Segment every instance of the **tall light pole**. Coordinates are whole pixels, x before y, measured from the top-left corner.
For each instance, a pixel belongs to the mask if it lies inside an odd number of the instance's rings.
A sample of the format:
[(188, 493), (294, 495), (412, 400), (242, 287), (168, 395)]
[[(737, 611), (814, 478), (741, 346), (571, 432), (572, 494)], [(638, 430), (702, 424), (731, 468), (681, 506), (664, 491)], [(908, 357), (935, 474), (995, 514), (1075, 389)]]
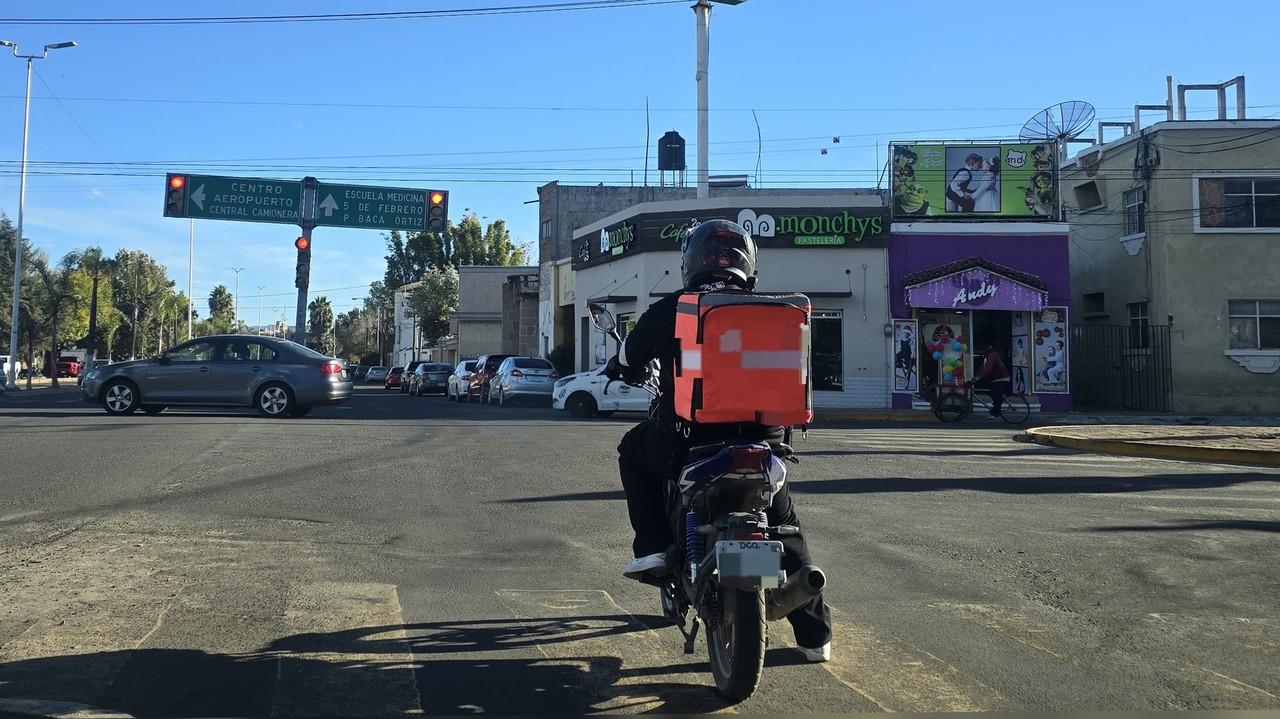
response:
[(19, 203), (15, 254), (12, 313), (11, 317), (10, 354), (14, 359), (10, 364), (9, 372), (10, 376), (9, 383), (16, 386), (16, 366), (19, 318), (19, 305), (21, 281), (22, 246), (26, 176), (32, 65), (33, 60), (46, 58), (49, 50), (74, 47), (76, 43), (72, 41), (45, 45), (42, 55), (19, 55), (18, 45), (12, 41), (0, 40), (0, 46), (11, 47), (15, 57), (27, 59), (26, 86), (26, 96), (24, 110), (24, 124), (21, 159)]
[(240, 307), (238, 294), (239, 280), (239, 273), (246, 268), (236, 268), (232, 267), (231, 269), (235, 272), (235, 292), (233, 310), (233, 322), (236, 330), (238, 333), (239, 325), (238, 311)]
[(697, 137), (698, 153), (697, 184), (696, 199), (704, 199), (709, 197), (709, 180), (708, 176), (709, 154), (709, 119), (708, 67), (709, 63), (709, 20), (713, 2), (730, 5), (739, 5), (746, 0), (697, 0), (693, 7), (696, 16), (697, 28), (697, 69), (695, 77), (697, 88)]
[(259, 290), (259, 299), (258, 328), (258, 334), (261, 335), (262, 333), (262, 293), (266, 286), (256, 286)]

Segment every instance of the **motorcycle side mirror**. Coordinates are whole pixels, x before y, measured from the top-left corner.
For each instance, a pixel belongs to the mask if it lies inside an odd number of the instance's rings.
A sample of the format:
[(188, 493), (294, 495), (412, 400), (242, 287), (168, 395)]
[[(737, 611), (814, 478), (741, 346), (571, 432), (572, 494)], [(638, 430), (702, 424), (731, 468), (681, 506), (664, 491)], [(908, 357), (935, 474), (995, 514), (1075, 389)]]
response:
[(611, 312), (602, 305), (594, 303), (588, 306), (594, 326), (601, 331), (607, 333), (612, 333), (616, 328), (616, 322)]

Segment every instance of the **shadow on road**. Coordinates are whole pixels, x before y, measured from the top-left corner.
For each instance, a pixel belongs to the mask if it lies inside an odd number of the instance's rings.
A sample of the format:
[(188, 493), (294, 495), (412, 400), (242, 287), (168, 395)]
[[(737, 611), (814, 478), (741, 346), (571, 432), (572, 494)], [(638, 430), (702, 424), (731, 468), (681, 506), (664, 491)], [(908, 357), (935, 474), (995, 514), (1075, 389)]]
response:
[(792, 484), (792, 491), (798, 494), (912, 493), (962, 490), (1008, 494), (1136, 493), (1176, 489), (1201, 489), (1226, 487), (1255, 482), (1280, 483), (1280, 475), (1255, 472), (1234, 472), (1209, 474), (1173, 474), (1115, 477), (1042, 477), (964, 478), (855, 478), (826, 480), (805, 478)]
[[(528, 619), (497, 619), (367, 627), (356, 630), (292, 635), (249, 654), (217, 654), (185, 649), (138, 649), (34, 658), (0, 664), (0, 697), (86, 704), (142, 717), (272, 716), (321, 711), (329, 715), (382, 714), (411, 708), (389, 704), (397, 686), (401, 697), (411, 702), (415, 685), (423, 714), (434, 715), (481, 713), (515, 715), (575, 715), (632, 708), (648, 712), (706, 713), (728, 707), (707, 684), (709, 670), (705, 661), (684, 661), (676, 649), (671, 666), (627, 667), (618, 656), (574, 655), (569, 643), (619, 637), (662, 625), (660, 617), (601, 616)], [(779, 666), (795, 662), (794, 652), (769, 651), (765, 664)], [(407, 682), (395, 669), (413, 669), (414, 682)], [(688, 683), (671, 679), (689, 674)], [(402, 661), (411, 650), (412, 662)]]
[(1280, 532), (1280, 522), (1276, 521), (1252, 520), (1183, 520), (1150, 525), (1138, 525), (1090, 528), (1080, 531), (1099, 532), (1156, 532), (1210, 530), (1233, 530), (1271, 532)]

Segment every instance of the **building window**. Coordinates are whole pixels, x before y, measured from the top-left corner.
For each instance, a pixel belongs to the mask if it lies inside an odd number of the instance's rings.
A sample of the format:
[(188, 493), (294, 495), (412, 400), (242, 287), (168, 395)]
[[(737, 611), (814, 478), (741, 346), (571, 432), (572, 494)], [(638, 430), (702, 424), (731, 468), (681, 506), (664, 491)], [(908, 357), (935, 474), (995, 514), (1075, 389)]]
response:
[(1280, 178), (1222, 177), (1198, 177), (1198, 208), (1199, 228), (1280, 228)]
[(1083, 296), (1083, 312), (1085, 316), (1106, 316), (1105, 292), (1095, 292), (1093, 293), (1085, 293)]
[(550, 218), (542, 221), (541, 228), (541, 234), (540, 239), (546, 240), (551, 234), (551, 223), (552, 225)]
[(1125, 222), (1124, 235), (1129, 236), (1145, 233), (1145, 189), (1140, 187), (1124, 192), (1125, 216)]
[(1148, 329), (1149, 323), (1149, 311), (1147, 301), (1127, 304), (1129, 318), (1130, 334), (1130, 346), (1134, 348), (1148, 348), (1150, 333)]
[(1229, 300), (1229, 349), (1280, 349), (1280, 300)]
[(812, 349), (811, 368), (813, 389), (817, 391), (843, 391), (843, 356), (842, 313), (838, 311), (814, 311), (812, 315)]

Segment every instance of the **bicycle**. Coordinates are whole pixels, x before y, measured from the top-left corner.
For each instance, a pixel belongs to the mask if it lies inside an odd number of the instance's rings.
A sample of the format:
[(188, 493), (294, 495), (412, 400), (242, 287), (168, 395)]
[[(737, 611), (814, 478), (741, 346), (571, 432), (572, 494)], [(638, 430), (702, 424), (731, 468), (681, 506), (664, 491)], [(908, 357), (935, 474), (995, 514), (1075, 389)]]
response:
[[(930, 404), (930, 411), (942, 422), (953, 422), (960, 421), (973, 412), (975, 402), (990, 413), (993, 406), (989, 390), (975, 388), (970, 385), (956, 385), (931, 388), (934, 390), (932, 399), (922, 395)], [(1006, 394), (1003, 399), (1000, 417), (1008, 424), (1020, 424), (1026, 422), (1030, 413), (1030, 406), (1025, 396), (1020, 394)]]

